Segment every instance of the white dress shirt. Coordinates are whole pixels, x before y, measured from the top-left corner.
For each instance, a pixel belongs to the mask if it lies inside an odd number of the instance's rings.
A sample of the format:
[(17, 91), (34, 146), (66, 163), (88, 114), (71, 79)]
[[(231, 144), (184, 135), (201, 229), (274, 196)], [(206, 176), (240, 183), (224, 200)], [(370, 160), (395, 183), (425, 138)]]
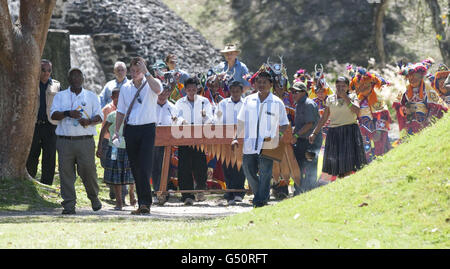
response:
[[(161, 88), (157, 95), (151, 88), (147, 82), (144, 87), (139, 94), (139, 97), (135, 101), (129, 116), (128, 121), (128, 125), (143, 125), (157, 122), (156, 109), (158, 96), (163, 90), (162, 84), (159, 80), (155, 78)], [(123, 85), (120, 91), (118, 103), (117, 111), (125, 115), (126, 114), (131, 103), (135, 95), (138, 90), (134, 85), (132, 80), (130, 80)], [(142, 80), (145, 82), (145, 79)]]
[(271, 138), (270, 148), (274, 148), (278, 145), (279, 137), (279, 126), (283, 126), (289, 124), (284, 103), (281, 99), (271, 93), (267, 96), (265, 100), (261, 103), (257, 92), (248, 96), (244, 99), (242, 107), (237, 117), (239, 121), (243, 121), (245, 125), (244, 143), (243, 154), (260, 154), (261, 150), (263, 147), (264, 138)]
[[(73, 110), (77, 110), (81, 112), (83, 118), (91, 119), (97, 115), (104, 119), (99, 100), (96, 94), (83, 88), (79, 94), (77, 95), (71, 91), (69, 86), (69, 88), (56, 94), (51, 108), (51, 115), (55, 112), (61, 112)], [(58, 123), (55, 133), (60, 136), (74, 136), (97, 135), (96, 128), (93, 124), (84, 128), (77, 120), (69, 117), (66, 117)]]
[[(188, 100), (186, 96), (180, 99), (176, 102), (175, 106), (178, 112), (178, 117), (180, 121), (185, 120), (189, 124), (198, 124), (198, 125), (207, 123), (211, 123), (213, 119), (212, 107), (208, 99), (204, 97), (199, 95), (195, 95), (194, 100), (194, 104), (193, 108), (191, 104)], [(202, 117), (201, 111), (205, 109), (206, 117)]]
[(177, 117), (178, 113), (176, 108), (174, 104), (168, 101), (167, 100), (165, 104), (161, 106), (162, 105), (157, 104), (157, 107), (156, 112), (158, 117), (157, 126), (171, 126), (173, 123), (172, 117)]
[[(215, 113), (215, 122), (218, 124), (224, 124), (222, 125), (231, 124), (237, 124), (237, 117), (240, 110), (243, 104), (242, 97), (236, 104), (232, 101), (231, 97), (230, 97), (223, 100), (218, 104), (217, 109)], [(218, 115), (221, 114), (220, 116)]]

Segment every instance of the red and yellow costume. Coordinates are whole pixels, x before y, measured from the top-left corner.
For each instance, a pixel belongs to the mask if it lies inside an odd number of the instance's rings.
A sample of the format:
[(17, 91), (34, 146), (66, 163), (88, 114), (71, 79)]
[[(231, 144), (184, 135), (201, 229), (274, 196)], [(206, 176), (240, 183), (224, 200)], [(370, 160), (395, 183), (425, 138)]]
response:
[(364, 148), (367, 161), (370, 162), (377, 156), (381, 156), (391, 149), (388, 134), (392, 120), (388, 108), (380, 96), (379, 97), (374, 89), (381, 89), (382, 85), (388, 83), (374, 74), (368, 72), (363, 68), (358, 68), (356, 71), (350, 83), (350, 90), (355, 91), (358, 97), (360, 109), (360, 113), (358, 117), (359, 124), (364, 143)]
[(447, 107), (438, 94), (424, 78), (428, 68), (428, 66), (422, 63), (415, 64), (410, 64), (404, 67), (403, 68), (401, 74), (406, 76), (409, 78), (417, 74), (422, 74), (422, 79), (419, 86), (415, 88), (410, 84), (408, 85), (406, 90), (404, 93), (400, 93), (393, 105), (396, 112), (400, 130), (405, 129), (407, 130), (408, 134), (413, 134), (418, 132), (429, 125), (430, 121), (433, 117), (440, 118), (444, 115), (442, 114), (447, 111)]
[(450, 70), (449, 70), (445, 67), (444, 67), (436, 73), (434, 77), (433, 76), (432, 85), (433, 89), (437, 92), (440, 98), (445, 102), (447, 107), (450, 105), (450, 91), (446, 90), (444, 83), (444, 82), (450, 75)]
[[(329, 96), (334, 94), (333, 90), (331, 88), (327, 87), (323, 90), (325, 95), (323, 99), (318, 96), (316, 92), (315, 85), (311, 85), (311, 87), (309, 93), (309, 98), (311, 99), (317, 104), (319, 113), (321, 117), (323, 116), (325, 109), (325, 104), (328, 97)], [(322, 129), (323, 136), (323, 141), (325, 141), (326, 136), (328, 129), (329, 119), (324, 125)]]

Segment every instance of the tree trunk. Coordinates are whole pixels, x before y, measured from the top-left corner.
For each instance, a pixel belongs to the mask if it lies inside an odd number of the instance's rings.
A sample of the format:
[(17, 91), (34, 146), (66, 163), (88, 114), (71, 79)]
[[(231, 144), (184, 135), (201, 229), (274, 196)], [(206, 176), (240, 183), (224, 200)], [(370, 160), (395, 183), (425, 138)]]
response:
[[(442, 57), (445, 64), (450, 64), (450, 26), (445, 27), (443, 23), (441, 11), (440, 6), (437, 0), (426, 0), (427, 3), (431, 11), (432, 15), (432, 21), (433, 27), (436, 32), (439, 48), (441, 52)], [(449, 2), (449, 8), (450, 6), (450, 0)]]
[(386, 56), (384, 46), (384, 38), (383, 31), (384, 21), (385, 11), (387, 7), (388, 1), (389, 0), (381, 0), (380, 3), (376, 4), (375, 11), (375, 16), (374, 20), (375, 24), (375, 41), (379, 60), (381, 65), (385, 65), (386, 61)]
[(0, 127), (0, 178), (26, 178), (28, 175), (26, 171), (26, 163), (32, 140), (36, 118), (38, 97), (38, 83), (40, 68), (40, 61), (45, 43), (52, 12), (56, 0), (21, 0), (19, 19), (15, 26), (11, 22), (7, 0), (0, 0)]

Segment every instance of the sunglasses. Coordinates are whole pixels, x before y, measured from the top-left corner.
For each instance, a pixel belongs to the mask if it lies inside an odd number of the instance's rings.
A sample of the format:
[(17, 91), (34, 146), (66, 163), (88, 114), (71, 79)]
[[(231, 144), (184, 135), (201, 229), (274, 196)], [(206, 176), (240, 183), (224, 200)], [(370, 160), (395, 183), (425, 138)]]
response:
[(53, 71), (51, 69), (47, 69), (43, 68), (42, 67), (41, 72), (46, 72), (50, 73)]

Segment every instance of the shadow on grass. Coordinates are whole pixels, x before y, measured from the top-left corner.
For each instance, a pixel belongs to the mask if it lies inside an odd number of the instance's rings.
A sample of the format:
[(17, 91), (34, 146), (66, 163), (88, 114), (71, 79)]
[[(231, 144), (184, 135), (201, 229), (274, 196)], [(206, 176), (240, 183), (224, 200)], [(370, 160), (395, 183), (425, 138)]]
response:
[(18, 179), (14, 180), (10, 179), (0, 179), (0, 211), (26, 211), (39, 210), (51, 208), (56, 208), (60, 207), (60, 204), (56, 202), (58, 195), (57, 193), (53, 193), (39, 186), (32, 183), (31, 181)]
[(0, 217), (0, 224), (16, 224), (47, 223), (78, 223), (82, 224), (85, 223), (89, 224), (102, 223), (119, 223), (128, 222), (126, 223), (134, 222), (138, 223), (147, 222), (178, 222), (182, 223), (191, 222), (201, 222), (219, 219), (222, 218), (227, 217), (227, 215), (210, 217), (201, 216), (197, 217), (191, 216), (178, 216), (156, 213), (146, 216), (130, 216), (126, 215), (122, 216), (112, 215), (104, 216), (106, 215), (86, 215), (64, 216), (60, 215), (56, 216), (55, 215), (41, 216), (43, 215), (36, 216), (32, 216), (25, 214), (14, 214), (14, 216)]

